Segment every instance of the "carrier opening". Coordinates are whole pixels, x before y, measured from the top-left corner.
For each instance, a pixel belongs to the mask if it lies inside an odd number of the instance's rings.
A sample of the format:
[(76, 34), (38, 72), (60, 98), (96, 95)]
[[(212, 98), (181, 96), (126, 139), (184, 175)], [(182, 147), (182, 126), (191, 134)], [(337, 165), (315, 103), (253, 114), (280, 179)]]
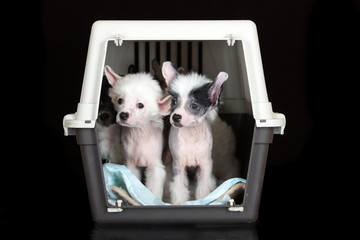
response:
[[(125, 101), (120, 93), (109, 93), (112, 86), (109, 76), (122, 78), (129, 74), (148, 73), (159, 82), (165, 98), (169, 94), (162, 68), (163, 62), (170, 61), (179, 74), (187, 74), (193, 72), (203, 75), (214, 81), (219, 72), (225, 72), (229, 75), (227, 81), (222, 85), (221, 102), (218, 107), (218, 117), (211, 122), (212, 144), (212, 174), (215, 179), (215, 185), (207, 195), (199, 199), (195, 196), (199, 194), (198, 184), (201, 170), (200, 166), (187, 166), (184, 175), (186, 179), (183, 183), (189, 196), (181, 206), (204, 206), (208, 205), (241, 206), (245, 189), (255, 122), (252, 114), (242, 42), (237, 40), (234, 46), (230, 46), (224, 41), (206, 41), (123, 41), (120, 47), (113, 41), (108, 41), (106, 51), (105, 66), (110, 66), (109, 75), (103, 77), (98, 115), (95, 126), (100, 158), (103, 169), (103, 183), (106, 189), (108, 206), (111, 209), (121, 203), (121, 207), (142, 206), (171, 206), (176, 190), (174, 183), (174, 176), (179, 174), (174, 166), (172, 153), (169, 149), (169, 134), (171, 127), (170, 113), (162, 117), (163, 125), (163, 142), (162, 161), (164, 172), (158, 171), (152, 173), (158, 175), (165, 174), (163, 180), (163, 191), (160, 198), (149, 189), (157, 182), (148, 183), (150, 178), (155, 179), (147, 171), (148, 167), (140, 164), (134, 173), (134, 166), (129, 167), (127, 158), (131, 157), (122, 142), (127, 140), (121, 137), (123, 133), (133, 134), (127, 129), (130, 125), (120, 125), (119, 121), (129, 118), (129, 112), (118, 112), (114, 104), (121, 104)], [(148, 107), (148, 102), (136, 102), (135, 108), (144, 109)], [(136, 148), (143, 148), (140, 143)]]

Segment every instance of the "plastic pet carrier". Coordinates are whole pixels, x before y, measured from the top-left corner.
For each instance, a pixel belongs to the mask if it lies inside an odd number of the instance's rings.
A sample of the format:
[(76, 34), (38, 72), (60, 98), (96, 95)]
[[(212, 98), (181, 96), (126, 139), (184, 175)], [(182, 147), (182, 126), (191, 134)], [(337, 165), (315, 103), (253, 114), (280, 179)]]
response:
[[(92, 26), (80, 100), (78, 104), (76, 113), (66, 115), (63, 120), (65, 135), (76, 135), (78, 145), (80, 146), (90, 205), (94, 222), (105, 223), (251, 223), (257, 220), (261, 193), (268, 149), (274, 134), (283, 134), (285, 126), (285, 116), (280, 113), (274, 113), (271, 104), (268, 100), (256, 27), (252, 21), (97, 21)], [(134, 183), (125, 166), (103, 162), (98, 142), (99, 136), (96, 130), (105, 66), (110, 65), (118, 75), (124, 75), (129, 72), (147, 72), (157, 75), (155, 61), (160, 65), (166, 61), (171, 61), (176, 68), (180, 67), (185, 72), (197, 72), (213, 80), (220, 71), (227, 72), (229, 77), (224, 84), (218, 111), (220, 118), (230, 126), (234, 134), (235, 156), (237, 160), (238, 176), (222, 183), (204, 199), (198, 199), (182, 205), (171, 205), (166, 200), (149, 197), (149, 192), (140, 181)], [(189, 169), (188, 176), (196, 183), (196, 169)], [(115, 177), (122, 175), (122, 179), (113, 181), (109, 184), (109, 172)], [(142, 197), (152, 200), (150, 205), (142, 202)], [(110, 172), (117, 167), (121, 170), (121, 174)], [(114, 189), (111, 185), (116, 185), (116, 181), (121, 185)], [(234, 183), (228, 183), (235, 179)]]

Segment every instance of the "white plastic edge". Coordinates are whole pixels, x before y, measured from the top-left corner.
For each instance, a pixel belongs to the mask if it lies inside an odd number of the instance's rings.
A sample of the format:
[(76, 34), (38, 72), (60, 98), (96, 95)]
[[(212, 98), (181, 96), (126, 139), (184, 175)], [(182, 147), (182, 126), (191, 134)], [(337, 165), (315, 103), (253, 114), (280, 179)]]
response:
[(283, 114), (273, 113), (271, 104), (268, 100), (263, 70), (256, 26), (252, 21), (244, 20), (235, 20), (233, 21), (97, 21), (92, 26), (81, 94), (80, 100), (76, 113), (65, 115), (63, 123), (65, 135), (69, 134), (68, 128), (85, 128), (94, 127), (99, 103), (100, 91), (106, 52), (107, 42), (113, 40), (118, 42), (130, 40), (132, 41), (139, 40), (222, 40), (233, 43), (238, 40), (242, 41), (248, 77), (248, 81), (253, 112), (257, 127), (273, 127), (280, 128), (280, 131), (274, 131), (283, 134), (285, 126), (285, 117)]
[(83, 120), (77, 119), (76, 114), (76, 113), (74, 114), (68, 114), (64, 116), (63, 121), (64, 135), (67, 136), (71, 135), (75, 135), (75, 132), (73, 132), (74, 129), (79, 128), (94, 128), (95, 126), (95, 121), (97, 120)]
[(277, 134), (284, 134), (284, 130), (286, 125), (286, 119), (284, 114), (279, 113), (275, 113), (273, 112), (271, 102), (267, 102), (265, 103), (252, 103), (253, 112), (253, 116), (257, 127), (274, 127), (274, 133)]
[(258, 127), (273, 127), (274, 129), (274, 134), (279, 134), (283, 135), (286, 123), (286, 119), (284, 115), (285, 114), (277, 113), (273, 113), (273, 117), (269, 119), (255, 119), (256, 125)]

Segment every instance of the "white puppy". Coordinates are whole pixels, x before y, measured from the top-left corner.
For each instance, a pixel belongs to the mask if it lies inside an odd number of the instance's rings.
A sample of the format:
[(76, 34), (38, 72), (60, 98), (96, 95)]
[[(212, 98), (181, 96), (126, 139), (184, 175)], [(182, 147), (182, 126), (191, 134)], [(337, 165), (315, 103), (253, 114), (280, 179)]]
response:
[(117, 112), (116, 120), (122, 127), (121, 139), (125, 156), (126, 165), (141, 181), (141, 173), (139, 167), (146, 167), (145, 176), (145, 185), (160, 199), (162, 199), (165, 176), (166, 175), (162, 161), (163, 139), (163, 123), (162, 116), (169, 113), (168, 109), (164, 109), (161, 100), (163, 94), (158, 82), (152, 78), (150, 74), (143, 73), (129, 74), (122, 77), (116, 74), (109, 66), (105, 66), (105, 74), (111, 86), (109, 94)]

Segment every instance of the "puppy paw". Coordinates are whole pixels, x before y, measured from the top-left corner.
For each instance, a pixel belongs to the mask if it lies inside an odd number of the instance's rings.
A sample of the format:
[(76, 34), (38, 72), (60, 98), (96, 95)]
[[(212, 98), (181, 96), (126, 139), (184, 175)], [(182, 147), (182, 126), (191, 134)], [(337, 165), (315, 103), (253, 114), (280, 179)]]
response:
[(204, 198), (212, 192), (216, 187), (216, 181), (214, 177), (212, 176), (206, 181), (204, 181), (198, 182), (196, 189), (195, 196), (196, 199), (200, 199)]
[(184, 203), (189, 200), (189, 191), (184, 187), (180, 187), (180, 188), (173, 182), (170, 183), (171, 199), (171, 203), (174, 205), (180, 205)]

